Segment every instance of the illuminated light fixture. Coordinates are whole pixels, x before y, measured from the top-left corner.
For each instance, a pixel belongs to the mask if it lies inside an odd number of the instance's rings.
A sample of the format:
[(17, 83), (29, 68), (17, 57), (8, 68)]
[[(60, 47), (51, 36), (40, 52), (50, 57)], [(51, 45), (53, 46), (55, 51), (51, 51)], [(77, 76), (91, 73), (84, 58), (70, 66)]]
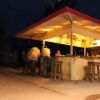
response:
[(82, 25), (82, 23), (78, 21), (74, 21), (72, 22), (78, 25)]
[(60, 26), (54, 26), (54, 28), (59, 28), (63, 26), (58, 25)]
[(100, 46), (100, 40), (96, 40), (92, 43), (95, 44), (96, 46)]
[(51, 29), (44, 29), (47, 31), (53, 30)]
[(57, 43), (58, 39), (57, 37), (53, 37), (53, 38), (46, 39), (43, 41), (54, 42), (52, 43)]
[(95, 29), (100, 28), (100, 26), (85, 26), (86, 28)]
[(49, 31), (53, 29), (51, 29), (39, 29), (43, 31)]
[(67, 25), (71, 23), (68, 21), (67, 21), (63, 23), (63, 25)]

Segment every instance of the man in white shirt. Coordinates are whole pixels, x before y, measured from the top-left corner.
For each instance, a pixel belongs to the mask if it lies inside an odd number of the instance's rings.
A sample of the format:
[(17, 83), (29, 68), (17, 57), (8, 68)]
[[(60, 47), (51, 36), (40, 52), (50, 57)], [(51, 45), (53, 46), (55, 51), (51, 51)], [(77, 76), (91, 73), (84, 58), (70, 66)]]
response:
[(46, 56), (50, 58), (50, 50), (51, 49), (47, 48), (47, 46), (46, 46), (42, 48), (42, 56)]
[(46, 47), (48, 46), (44, 46), (42, 49), (41, 56), (42, 54), (43, 60), (43, 70), (44, 68), (43, 75), (45, 77), (49, 77), (51, 67), (50, 66), (50, 49)]
[(33, 47), (29, 52), (28, 55), (28, 59), (35, 61), (38, 61), (38, 57), (40, 56), (40, 51), (37, 47)]
[(36, 63), (38, 62), (38, 59), (40, 55), (40, 51), (37, 47), (33, 47), (33, 49), (32, 47), (30, 51), (29, 51), (27, 56), (28, 58), (32, 63), (32, 73), (34, 71), (36, 67)]

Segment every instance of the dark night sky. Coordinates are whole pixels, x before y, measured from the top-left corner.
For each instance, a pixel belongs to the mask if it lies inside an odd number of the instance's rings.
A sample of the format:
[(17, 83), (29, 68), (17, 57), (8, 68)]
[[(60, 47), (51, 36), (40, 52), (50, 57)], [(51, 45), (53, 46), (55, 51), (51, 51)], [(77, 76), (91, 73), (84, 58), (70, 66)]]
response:
[(75, 9), (77, 9), (79, 11), (84, 13), (88, 15), (96, 18), (100, 20), (100, 0), (78, 0), (78, 2), (76, 6), (75, 5)]
[[(24, 29), (29, 25), (33, 24), (35, 21), (36, 20), (43, 17), (44, 13), (44, 9), (46, 4), (51, 5), (52, 9), (54, 6), (54, 2), (53, 4), (52, 0), (2, 0), (2, 2), (0, 4), (0, 22), (2, 25), (6, 33), (6, 36), (10, 37), (15, 35), (17, 33)], [(75, 9), (88, 15), (94, 17), (98, 19), (100, 19), (100, 0), (78, 0), (78, 1), (74, 8), (72, 9)]]
[[(2, 0), (2, 2), (0, 4), (0, 21), (3, 26), (6, 33), (10, 36), (14, 35), (18, 32), (22, 30), (26, 27), (27, 27), (26, 24), (30, 25), (34, 23), (34, 19), (35, 20), (39, 18), (43, 17), (45, 4), (48, 4), (52, 6), (52, 8), (54, 4), (53, 4), (51, 0)], [(78, 1), (75, 7), (73, 8), (79, 11), (94, 17), (100, 19), (100, 0), (78, 0)]]
[(20, 31), (26, 27), (25, 25), (27, 24), (30, 25), (34, 23), (34, 19), (35, 20), (42, 17), (44, 13), (43, 10), (44, 12), (44, 8), (46, 4), (50, 4), (52, 7), (53, 5), (52, 1), (51, 3), (50, 0), (3, 0), (0, 4), (0, 22), (1, 22), (3, 26), (5, 31), (8, 35), (12, 35)]

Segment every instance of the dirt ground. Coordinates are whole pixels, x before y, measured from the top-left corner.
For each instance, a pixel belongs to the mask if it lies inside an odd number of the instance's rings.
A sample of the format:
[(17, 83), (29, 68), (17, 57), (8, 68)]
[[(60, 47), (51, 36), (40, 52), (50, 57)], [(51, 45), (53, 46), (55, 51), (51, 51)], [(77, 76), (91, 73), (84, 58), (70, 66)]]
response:
[(95, 82), (77, 81), (60, 80), (52, 81), (51, 79), (40, 77), (42, 76), (28, 76), (30, 75), (25, 76), (18, 70), (17, 70), (10, 68), (1, 67), (0, 70), (0, 100), (99, 100), (100, 98), (100, 82)]

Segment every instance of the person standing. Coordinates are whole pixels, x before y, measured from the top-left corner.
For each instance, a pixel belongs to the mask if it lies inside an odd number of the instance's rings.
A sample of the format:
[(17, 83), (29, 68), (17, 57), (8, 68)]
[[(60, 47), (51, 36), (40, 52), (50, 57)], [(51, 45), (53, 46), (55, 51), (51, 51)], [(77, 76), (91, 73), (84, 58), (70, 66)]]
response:
[(50, 49), (46, 47), (48, 46), (44, 46), (42, 49), (41, 55), (43, 58), (43, 76), (45, 77), (49, 77), (50, 71), (51, 71), (50, 60)]
[(40, 50), (36, 47), (32, 47), (34, 48), (31, 48), (27, 55), (28, 59), (31, 61), (32, 65), (31, 69), (32, 73), (35, 72), (36, 65), (38, 61), (38, 59), (40, 55)]

